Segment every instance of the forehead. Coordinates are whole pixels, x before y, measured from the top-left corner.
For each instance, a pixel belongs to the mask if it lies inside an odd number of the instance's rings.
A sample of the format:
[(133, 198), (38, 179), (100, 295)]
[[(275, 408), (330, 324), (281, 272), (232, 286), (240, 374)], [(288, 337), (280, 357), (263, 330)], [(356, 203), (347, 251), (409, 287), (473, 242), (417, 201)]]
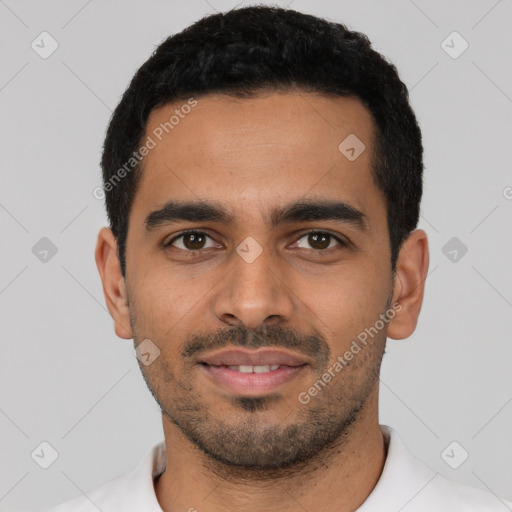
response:
[(147, 210), (160, 206), (171, 199), (211, 199), (225, 202), (226, 205), (263, 208), (268, 205), (305, 197), (344, 200), (363, 210), (372, 208), (372, 200), (383, 203), (383, 199), (374, 184), (371, 172), (372, 150), (374, 143), (374, 124), (371, 114), (358, 99), (288, 92), (263, 95), (245, 99), (215, 94), (199, 97), (192, 102), (185, 100), (166, 105), (153, 111), (148, 120), (144, 140), (152, 139), (154, 146), (145, 157), (142, 174), (132, 211), (141, 208)]

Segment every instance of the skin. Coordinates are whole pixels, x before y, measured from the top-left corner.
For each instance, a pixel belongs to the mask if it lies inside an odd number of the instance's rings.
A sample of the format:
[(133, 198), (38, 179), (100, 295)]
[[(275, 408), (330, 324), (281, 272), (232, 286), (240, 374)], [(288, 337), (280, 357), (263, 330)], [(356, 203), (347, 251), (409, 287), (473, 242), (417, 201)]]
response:
[[(199, 97), (197, 106), (146, 156), (142, 178), (130, 213), (126, 255), (126, 280), (121, 274), (115, 237), (107, 227), (99, 232), (95, 257), (117, 336), (139, 343), (148, 338), (160, 348), (160, 356), (141, 370), (162, 411), (168, 466), (154, 486), (162, 510), (247, 511), (314, 509), (343, 512), (356, 509), (365, 501), (379, 479), (386, 458), (386, 444), (378, 424), (378, 375), (387, 337), (400, 340), (413, 334), (422, 303), (429, 258), (425, 231), (414, 230), (401, 247), (395, 275), (391, 271), (385, 197), (373, 182), (370, 167), (375, 127), (370, 113), (357, 99), (288, 92), (238, 99), (218, 94)], [(193, 358), (183, 358), (183, 350), (198, 338), (205, 347), (240, 346), (247, 342), (248, 333), (257, 334), (255, 345), (281, 346), (301, 356), (310, 363), (295, 379), (265, 396), (235, 396), (213, 382)], [(368, 218), (368, 232), (344, 221), (320, 220), (284, 224), (269, 228), (267, 215), (271, 208), (301, 199), (343, 200), (363, 212)], [(143, 221), (170, 200), (200, 200), (219, 200), (234, 216), (233, 226), (211, 221), (167, 223), (148, 233)], [(346, 352), (357, 335), (374, 324), (390, 304), (400, 304), (400, 312), (306, 405), (297, 400), (299, 393), (308, 390), (334, 361)], [(352, 132), (367, 148), (355, 161), (349, 161), (337, 147)], [(165, 249), (162, 244), (192, 227), (207, 234), (199, 252), (186, 236)], [(262, 248), (261, 254), (249, 264), (235, 250), (250, 235)], [(174, 113), (175, 103), (153, 111), (147, 124), (147, 134)], [(346, 247), (329, 238), (323, 249), (305, 233), (312, 228), (351, 241)]]

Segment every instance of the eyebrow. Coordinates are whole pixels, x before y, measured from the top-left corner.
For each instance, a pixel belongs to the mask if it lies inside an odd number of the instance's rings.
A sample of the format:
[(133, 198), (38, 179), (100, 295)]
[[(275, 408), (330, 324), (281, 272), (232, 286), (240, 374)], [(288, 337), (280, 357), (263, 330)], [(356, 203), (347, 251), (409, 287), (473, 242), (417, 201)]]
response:
[[(369, 232), (369, 224), (367, 216), (361, 211), (346, 202), (329, 200), (308, 200), (290, 203), (282, 207), (275, 207), (271, 209), (265, 222), (273, 228), (282, 224), (297, 222), (304, 222), (320, 220), (340, 221), (351, 225), (364, 232)], [(176, 201), (169, 201), (163, 207), (148, 214), (145, 220), (146, 231), (152, 231), (163, 225), (181, 221), (198, 222), (218, 222), (228, 225), (233, 225), (235, 217), (220, 203), (213, 201), (194, 201), (190, 202)]]

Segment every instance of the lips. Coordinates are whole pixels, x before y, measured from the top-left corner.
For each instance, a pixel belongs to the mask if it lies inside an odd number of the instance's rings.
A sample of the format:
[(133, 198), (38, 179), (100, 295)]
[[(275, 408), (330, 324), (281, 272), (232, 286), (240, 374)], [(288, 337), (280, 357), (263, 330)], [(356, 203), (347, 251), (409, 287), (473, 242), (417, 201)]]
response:
[[(249, 351), (241, 349), (230, 349), (220, 351), (209, 355), (203, 356), (199, 362), (206, 365), (215, 366), (240, 367), (241, 371), (249, 373), (253, 372), (257, 373), (262, 371), (265, 366), (270, 370), (276, 370), (279, 366), (296, 367), (303, 366), (308, 364), (308, 360), (298, 355), (295, 355), (285, 351), (276, 349), (265, 349), (257, 351)], [(264, 371), (268, 371), (266, 367)]]
[(201, 369), (211, 382), (219, 386), (224, 390), (237, 395), (256, 396), (274, 391), (303, 374), (311, 361), (303, 356), (279, 349), (271, 348), (265, 348), (257, 350), (249, 350), (238, 348), (225, 349), (203, 356), (198, 362)]

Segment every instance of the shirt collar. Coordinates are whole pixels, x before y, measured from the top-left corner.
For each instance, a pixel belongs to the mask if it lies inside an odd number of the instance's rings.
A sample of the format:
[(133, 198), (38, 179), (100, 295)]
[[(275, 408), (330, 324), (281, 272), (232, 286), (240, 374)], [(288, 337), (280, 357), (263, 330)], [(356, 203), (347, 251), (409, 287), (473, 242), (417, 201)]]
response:
[(144, 510), (148, 512), (163, 512), (157, 499), (154, 484), (155, 479), (164, 472), (166, 464), (166, 454), (165, 441), (161, 441), (150, 449), (130, 475), (127, 481), (127, 489), (129, 492), (125, 494), (123, 506), (122, 510)]
[(374, 489), (358, 510), (358, 512), (382, 512), (384, 503), (386, 510), (401, 510), (419, 494), (423, 488), (437, 475), (422, 462), (412, 456), (399, 437), (396, 431), (385, 425), (381, 425), (381, 430), (384, 436), (388, 441), (387, 457), (380, 477)]

